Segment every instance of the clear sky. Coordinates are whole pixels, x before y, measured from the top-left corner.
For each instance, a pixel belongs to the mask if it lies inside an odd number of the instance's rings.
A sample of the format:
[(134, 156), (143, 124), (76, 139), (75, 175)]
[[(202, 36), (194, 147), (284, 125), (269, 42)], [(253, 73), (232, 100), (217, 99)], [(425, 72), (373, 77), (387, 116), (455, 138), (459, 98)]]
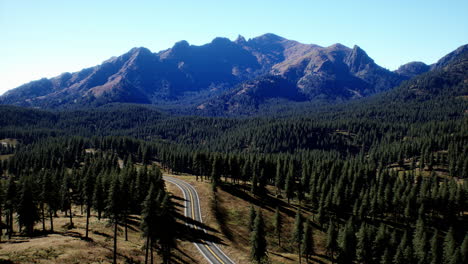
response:
[(78, 1), (50, 0), (0, 0), (0, 94), (24, 83), (43, 77), (52, 77), (64, 72), (72, 72), (99, 64), (110, 57), (121, 55), (136, 46), (144, 46), (155, 52), (171, 47), (176, 41), (185, 40), (192, 44), (199, 45), (209, 42), (218, 35), (234, 40), (239, 33), (248, 39), (268, 32), (305, 43), (312, 43), (324, 46), (339, 43), (352, 47), (355, 43), (362, 48), (381, 66), (394, 70), (400, 65), (412, 61), (422, 61), (429, 64), (458, 47), (468, 43), (468, 0), (406, 0), (380, 1), (336, 0), (332, 1), (308, 0), (242, 0), (228, 1), (212, 0), (140, 1), (136, 0), (126, 1), (82, 0)]

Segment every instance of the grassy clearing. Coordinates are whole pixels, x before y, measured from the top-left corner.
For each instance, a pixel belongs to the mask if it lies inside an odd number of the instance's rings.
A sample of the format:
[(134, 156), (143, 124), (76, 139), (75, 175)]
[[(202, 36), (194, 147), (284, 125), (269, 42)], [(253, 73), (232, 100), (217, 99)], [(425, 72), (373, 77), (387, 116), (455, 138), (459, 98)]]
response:
[(14, 155), (15, 154), (6, 154), (4, 155), (0, 155), (0, 161), (2, 161), (8, 159)]
[[(4, 236), (0, 245), (0, 260), (9, 260), (15, 263), (106, 263), (112, 262), (113, 236), (112, 227), (108, 226), (106, 218), (99, 221), (94, 214), (90, 219), (90, 239), (84, 239), (85, 231), (86, 217), (80, 213), (80, 209), (75, 207), (73, 221), (76, 228), (68, 229), (69, 218), (61, 214), (54, 221), (54, 233), (42, 232), (42, 223), (38, 223), (35, 228), (37, 236), (31, 237), (22, 237), (18, 233), (9, 240)], [(129, 229), (129, 237), (128, 241), (124, 241), (124, 234), (122, 230), (118, 239), (118, 259), (119, 263), (137, 263), (144, 260), (144, 256), (142, 246), (144, 241), (141, 237), (137, 226), (133, 225)], [(46, 218), (46, 229), (49, 230), (49, 222)], [(134, 220), (138, 221), (138, 216), (133, 216)], [(15, 227), (15, 231), (18, 231), (18, 227)]]
[[(85, 239), (86, 214), (82, 215), (79, 207), (74, 207), (73, 214), (73, 220), (75, 228), (68, 230), (69, 217), (59, 213), (58, 217), (54, 219), (54, 233), (42, 232), (42, 222), (35, 225), (36, 237), (23, 237), (18, 233), (10, 240), (4, 235), (0, 244), (0, 262), (5, 261), (12, 263), (59, 263), (63, 264), (82, 263), (111, 263), (113, 248), (113, 227), (108, 225), (107, 219), (98, 220), (97, 215), (91, 214), (89, 240)], [(124, 230), (121, 226), (118, 239), (118, 263), (144, 263), (144, 242), (139, 227), (139, 216), (131, 216), (133, 224), (129, 228), (128, 241), (125, 241)], [(207, 263), (192, 243), (188, 241), (178, 240), (177, 248), (173, 250), (174, 256), (174, 263)], [(183, 200), (178, 198), (182, 196), (180, 190), (171, 184), (167, 184), (167, 190), (172, 193), (179, 212), (183, 214), (181, 207)], [(154, 252), (155, 263), (160, 263), (161, 259)], [(49, 230), (49, 220), (46, 218), (46, 229)], [(18, 232), (18, 225), (13, 228)]]
[(10, 138), (6, 138), (4, 139), (0, 139), (0, 145), (6, 146), (10, 145), (8, 146), (16, 146), (18, 143), (19, 142), (15, 139)]

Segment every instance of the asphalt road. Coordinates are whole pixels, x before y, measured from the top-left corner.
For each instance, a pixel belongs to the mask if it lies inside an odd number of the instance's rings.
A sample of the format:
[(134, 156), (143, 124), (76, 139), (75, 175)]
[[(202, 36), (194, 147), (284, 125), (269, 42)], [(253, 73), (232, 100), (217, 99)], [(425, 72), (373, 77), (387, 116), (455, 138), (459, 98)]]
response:
[[(185, 216), (193, 219), (201, 223), (203, 222), (201, 214), (201, 211), (198, 193), (195, 188), (186, 182), (176, 178), (168, 176), (164, 176), (164, 180), (173, 184), (177, 186), (183, 193), (185, 201)], [(234, 264), (235, 262), (230, 259), (215, 243), (208, 241), (204, 241), (200, 243), (194, 241), (194, 244), (204, 257), (212, 264)], [(187, 225), (195, 229), (200, 229), (206, 233), (206, 230), (198, 226), (187, 223)]]

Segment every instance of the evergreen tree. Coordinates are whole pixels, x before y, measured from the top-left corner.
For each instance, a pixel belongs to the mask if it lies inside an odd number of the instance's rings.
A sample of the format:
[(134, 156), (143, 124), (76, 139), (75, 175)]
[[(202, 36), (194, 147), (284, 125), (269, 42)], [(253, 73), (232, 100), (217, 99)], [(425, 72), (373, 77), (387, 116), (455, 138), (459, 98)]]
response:
[(354, 259), (355, 253), (355, 248), (356, 244), (355, 233), (353, 226), (352, 219), (350, 219), (344, 227), (340, 229), (338, 236), (338, 240), (337, 243), (339, 248), (338, 263), (348, 263)]
[(158, 226), (162, 226), (166, 228), (160, 228), (158, 237), (159, 241), (159, 251), (162, 256), (163, 264), (169, 264), (171, 261), (171, 252), (175, 245), (174, 236), (175, 238), (175, 227), (174, 225), (176, 221), (172, 214), (173, 208), (169, 196), (165, 193), (162, 200), (161, 204), (160, 223), (162, 223)]
[(460, 247), (460, 253), (461, 263), (468, 263), (468, 234), (465, 234), (464, 240), (463, 241)]
[(262, 213), (260, 209), (258, 209), (256, 213), (255, 221), (253, 229), (251, 233), (251, 258), (258, 263), (262, 262), (266, 257), (267, 251), (267, 247), (266, 236), (263, 217)]
[(411, 249), (411, 244), (410, 246), (408, 234), (405, 230), (405, 232), (401, 241), (397, 248), (393, 261), (394, 264), (404, 264), (411, 263), (411, 259), (409, 259), (408, 249)]
[(392, 262), (391, 256), (388, 249), (385, 249), (384, 254), (383, 254), (379, 263), (382, 264), (391, 264)]
[(258, 194), (258, 178), (256, 174), (254, 173), (252, 177), (251, 188), (251, 193), (255, 195)]
[(381, 258), (385, 250), (388, 245), (388, 240), (385, 225), (382, 223), (379, 227), (377, 234), (372, 244), (372, 253), (374, 262), (378, 262)]
[(419, 263), (422, 264), (427, 263), (426, 258), (427, 246), (427, 236), (425, 230), (425, 226), (424, 222), (421, 218), (419, 219), (418, 219), (414, 233), (413, 240), (413, 244), (414, 254)]
[(430, 263), (433, 264), (437, 264), (441, 263), (441, 256), (440, 251), (441, 251), (439, 242), (438, 238), (439, 236), (439, 232), (437, 229), (433, 236), (430, 243), (431, 248), (430, 251)]
[(44, 203), (47, 204), (50, 223), (50, 232), (54, 232), (54, 229), (53, 220), (55, 212), (59, 209), (60, 201), (59, 197), (59, 193), (56, 182), (55, 182), (52, 174), (53, 173), (45, 171), (44, 174), (41, 189), (41, 196)]
[(156, 231), (158, 227), (158, 217), (160, 209), (160, 205), (158, 199), (158, 195), (157, 190), (155, 190), (154, 184), (151, 184), (148, 194), (145, 199), (142, 206), (142, 217), (141, 228), (143, 232), (143, 237), (147, 238), (146, 239), (145, 248), (145, 264), (149, 263), (148, 262), (148, 252), (151, 245), (151, 240), (155, 240), (157, 239), (156, 235)]
[(331, 219), (328, 225), (326, 243), (326, 247), (327, 255), (329, 255), (333, 264), (334, 256), (337, 246), (337, 234), (334, 223)]
[(454, 253), (451, 257), (448, 263), (449, 264), (458, 264), (462, 263), (461, 260), (461, 255), (460, 250), (458, 247), (454, 252)]
[(214, 182), (218, 183), (220, 178), (221, 178), (221, 174), (223, 170), (221, 158), (217, 155), (216, 154), (213, 160), (211, 176), (211, 181)]
[(249, 231), (252, 232), (254, 227), (256, 217), (256, 213), (255, 209), (252, 204), (250, 207), (249, 220)]
[(278, 245), (281, 246), (281, 237), (282, 233), (283, 223), (282, 217), (278, 206), (275, 211), (275, 213), (273, 221), (274, 233), (277, 237), (278, 241)]
[(19, 198), (18, 203), (17, 211), (18, 215), (18, 222), (20, 225), (25, 227), (25, 232), (28, 236), (32, 235), (35, 223), (40, 219), (38, 210), (35, 199), (33, 195), (33, 190), (29, 179), (25, 179), (22, 184)]
[(106, 214), (109, 219), (109, 222), (114, 225), (114, 235), (113, 258), (113, 264), (117, 264), (117, 238), (118, 226), (120, 222), (122, 215), (122, 207), (121, 203), (122, 203), (121, 199), (122, 199), (120, 192), (120, 182), (117, 176), (115, 176), (111, 184), (108, 196), (106, 203), (107, 204), (106, 209)]
[(292, 236), (292, 240), (296, 245), (297, 243), (298, 254), (299, 258), (299, 262), (301, 262), (301, 244), (303, 237), (304, 231), (304, 227), (303, 218), (300, 209), (298, 209), (296, 215), (294, 224), (294, 228)]
[(89, 172), (84, 175), (83, 192), (84, 200), (86, 207), (86, 223), (85, 238), (88, 238), (89, 228), (89, 220), (91, 212), (91, 208), (93, 204), (94, 190), (95, 179), (94, 178), (91, 174), (90, 172)]
[(130, 164), (127, 168), (127, 169), (123, 174), (121, 178), (121, 180), (120, 193), (122, 197), (129, 197), (125, 199), (122, 199), (121, 204), (122, 218), (122, 222), (124, 226), (125, 234), (125, 241), (128, 241), (128, 215), (130, 214), (131, 198), (133, 196), (131, 187), (132, 183), (131, 177), (133, 176), (132, 171), (133, 173), (133, 164)]
[(70, 220), (69, 224), (69, 228), (73, 228), (74, 226), (73, 222), (72, 207), (72, 197), (71, 180), (69, 175), (65, 174), (63, 177), (60, 191), (61, 199), (61, 208), (66, 214), (67, 210), (69, 214), (69, 220)]
[(313, 254), (314, 254), (314, 246), (315, 248), (313, 237), (312, 227), (309, 219), (307, 219), (304, 225), (304, 231), (303, 233), (301, 253), (303, 255), (305, 255), (307, 264), (309, 261), (309, 256)]
[(282, 163), (279, 157), (276, 163), (275, 183), (275, 186), (278, 193), (281, 193), (282, 188), (283, 190), (284, 181), (284, 177), (282, 167)]
[(444, 239), (443, 250), (443, 260), (445, 263), (449, 263), (453, 256), (455, 252), (456, 248), (456, 243), (455, 241), (453, 228), (450, 228), (446, 235)]
[(362, 223), (358, 232), (356, 235), (357, 239), (356, 253), (356, 257), (359, 262), (366, 263), (370, 263), (372, 260), (372, 242), (368, 225), (364, 223)]
[(13, 228), (13, 215), (15, 211), (16, 207), (17, 199), (17, 189), (16, 184), (13, 178), (14, 177), (10, 177), (8, 181), (8, 183), (5, 198), (5, 209), (7, 217), (7, 221), (6, 221), (9, 228), (8, 233), (9, 239), (11, 239), (11, 237), (14, 231)]
[(295, 181), (293, 167), (291, 165), (287, 175), (285, 187), (286, 196), (288, 201), (288, 205), (290, 203), (290, 199), (294, 198), (295, 185)]
[(98, 220), (100, 220), (102, 215), (102, 212), (105, 210), (106, 204), (107, 195), (104, 188), (103, 183), (103, 175), (100, 175), (96, 180), (93, 193), (93, 206), (94, 208), (97, 212), (98, 216)]

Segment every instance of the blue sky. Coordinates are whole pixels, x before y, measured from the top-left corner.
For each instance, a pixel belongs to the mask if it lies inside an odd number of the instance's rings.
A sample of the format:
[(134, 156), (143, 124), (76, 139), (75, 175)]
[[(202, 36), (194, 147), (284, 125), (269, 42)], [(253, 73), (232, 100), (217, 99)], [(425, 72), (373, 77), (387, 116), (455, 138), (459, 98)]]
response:
[(120, 55), (136, 46), (144, 46), (155, 52), (172, 46), (176, 42), (185, 38), (190, 44), (201, 45), (220, 35), (234, 40), (238, 34), (250, 38), (269, 32), (294, 40), (326, 46), (336, 43), (340, 43), (352, 47), (355, 43), (362, 48), (380, 65), (392, 70), (409, 61), (422, 61), (429, 64), (461, 45), (468, 43), (468, 0), (424, 1), (415, 0), (407, 1), (348, 1), (291, 0), (285, 1), (244, 0), (228, 1), (195, 0), (159, 1), (106, 1), (0, 0), (0, 94), (21, 84), (43, 77), (52, 77), (64, 72), (71, 72), (99, 64), (110, 57)]

